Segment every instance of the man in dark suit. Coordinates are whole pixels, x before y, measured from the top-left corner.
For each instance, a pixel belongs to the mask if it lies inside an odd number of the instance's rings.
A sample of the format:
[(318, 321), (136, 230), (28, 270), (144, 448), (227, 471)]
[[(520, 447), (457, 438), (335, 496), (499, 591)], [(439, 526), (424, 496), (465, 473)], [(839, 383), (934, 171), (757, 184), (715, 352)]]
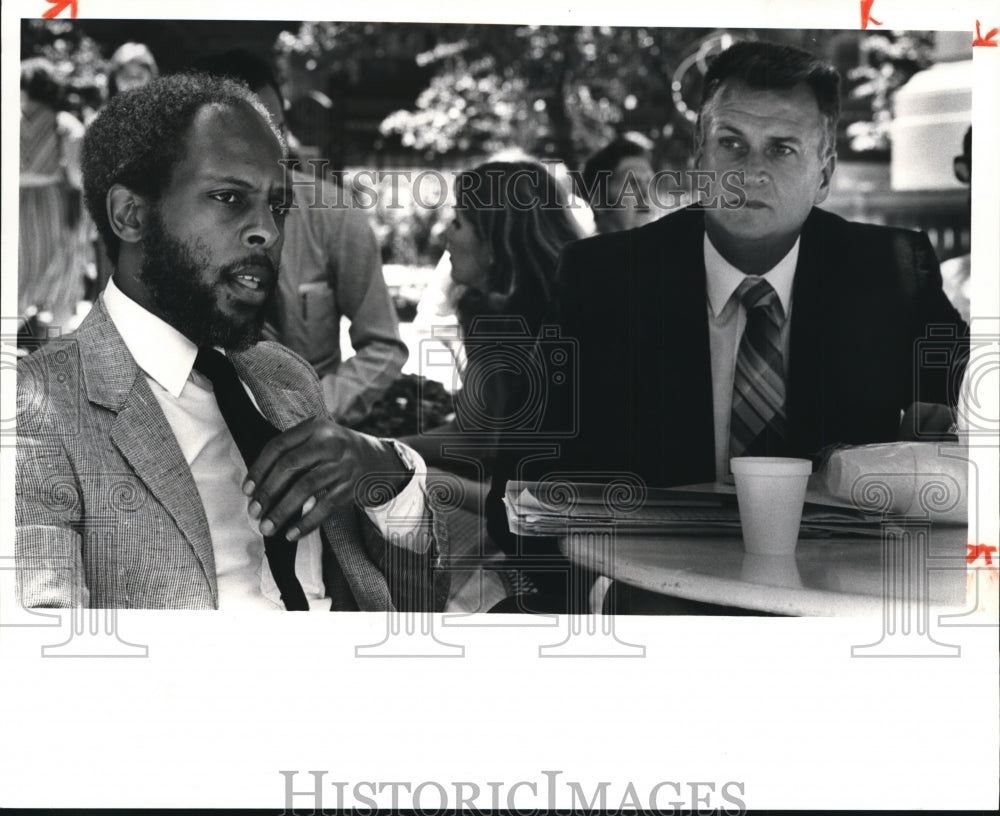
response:
[[(719, 54), (707, 71), (696, 133), (696, 167), (711, 179), (704, 201), (638, 229), (586, 239), (567, 246), (561, 257), (556, 315), (564, 336), (577, 340), (580, 372), (575, 402), (555, 401), (546, 422), (553, 431), (576, 427), (576, 437), (560, 442), (559, 464), (540, 463), (518, 475), (541, 478), (546, 470), (577, 473), (623, 471), (638, 475), (650, 486), (671, 486), (725, 479), (731, 455), (817, 456), (826, 446), (898, 440), (901, 416), (914, 402), (953, 405), (968, 352), (968, 329), (942, 291), (938, 262), (924, 233), (852, 223), (817, 208), (827, 197), (836, 163), (835, 136), (839, 105), (839, 77), (834, 67), (797, 48), (744, 41)], [(922, 354), (922, 340), (937, 344), (940, 354)], [(492, 527), (503, 538), (497, 517)]]
[[(25, 606), (327, 610), (428, 610), (442, 607), (446, 582), (430, 583), (442, 551), (423, 497), (424, 466), (410, 449), (339, 427), (326, 412), (317, 377), (304, 360), (276, 343), (259, 342), (266, 304), (276, 289), (288, 190), (281, 160), (286, 154), (283, 139), (258, 99), (239, 83), (200, 76), (178, 76), (159, 80), (112, 100), (89, 129), (83, 146), (86, 201), (115, 266), (114, 276), (77, 333), (49, 343), (18, 363), (16, 548), (20, 599)], [(378, 477), (368, 490), (357, 489), (372, 474)]]

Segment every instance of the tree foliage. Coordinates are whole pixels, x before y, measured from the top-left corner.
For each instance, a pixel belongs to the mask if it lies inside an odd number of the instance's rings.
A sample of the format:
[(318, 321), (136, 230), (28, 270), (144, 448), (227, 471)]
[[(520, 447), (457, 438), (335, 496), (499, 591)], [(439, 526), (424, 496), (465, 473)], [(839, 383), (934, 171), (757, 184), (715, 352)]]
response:
[(850, 98), (865, 100), (870, 104), (871, 118), (853, 123), (847, 128), (847, 135), (852, 149), (857, 152), (888, 151), (890, 144), (890, 127), (893, 116), (892, 95), (915, 74), (931, 66), (934, 43), (933, 34), (929, 32), (896, 31), (883, 33), (875, 33), (859, 41), (860, 64), (847, 72)]
[(670, 105), (669, 80), (682, 52), (710, 32), (692, 29), (442, 24), (305, 23), (296, 35), (283, 34), (278, 47), (293, 62), (327, 66), (349, 74), (363, 69), (361, 55), (381, 52), (382, 57), (409, 53), (415, 67), (433, 72), (412, 108), (395, 111), (384, 120), (380, 129), (430, 159), (445, 155), (484, 155), (515, 146), (540, 156), (559, 158), (574, 166), (582, 156), (606, 142), (620, 129), (638, 129), (655, 138), (690, 126)]
[(560, 158), (572, 167), (623, 129), (640, 129), (653, 139), (687, 126), (676, 118), (667, 98), (671, 62), (676, 63), (678, 52), (705, 32), (672, 29), (524, 26), (479, 26), (418, 58), (438, 66), (432, 82), (418, 99), (414, 110), (398, 111), (383, 122), (383, 132), (399, 134), (404, 144), (438, 153), (456, 152), (488, 154), (514, 145), (539, 156)]
[(21, 58), (40, 56), (47, 58), (53, 63), (58, 77), (71, 92), (89, 88), (101, 90), (105, 89), (108, 64), (97, 42), (85, 34), (81, 27), (68, 20), (27, 19), (23, 21), (21, 32)]

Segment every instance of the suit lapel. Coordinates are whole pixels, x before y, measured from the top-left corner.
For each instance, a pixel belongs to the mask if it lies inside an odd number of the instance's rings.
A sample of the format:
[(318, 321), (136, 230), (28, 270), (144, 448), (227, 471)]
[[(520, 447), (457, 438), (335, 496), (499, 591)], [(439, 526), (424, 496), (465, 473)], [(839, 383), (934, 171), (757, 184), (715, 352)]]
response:
[[(643, 427), (662, 427), (669, 453), (663, 458), (664, 478), (670, 482), (714, 479), (714, 425), (710, 352), (706, 305), (706, 276), (703, 251), (704, 215), (699, 208), (689, 208), (652, 225), (672, 227), (664, 233), (650, 235), (649, 250), (660, 255), (646, 267), (656, 272), (647, 281), (647, 295), (652, 303), (661, 303), (661, 319), (652, 326), (653, 338), (648, 348), (654, 349), (654, 366), (649, 367), (643, 381), (660, 390), (647, 404), (658, 406), (659, 417), (647, 416)], [(653, 371), (663, 372), (657, 377), (652, 376)]]
[(117, 413), (109, 435), (113, 443), (157, 502), (170, 514), (200, 562), (216, 605), (218, 601), (215, 560), (209, 527), (195, 482), (174, 435), (142, 372), (136, 364), (107, 313), (102, 301), (98, 301), (77, 335), (79, 343), (88, 399)]
[(310, 417), (326, 413), (319, 387), (306, 390), (302, 388), (303, 373), (301, 368), (289, 366), (289, 357), (259, 343), (246, 351), (230, 354), (230, 358), (241, 380), (246, 383), (265, 418), (280, 430), (285, 430)]
[[(310, 417), (327, 414), (319, 384), (313, 379), (313, 387), (308, 387), (308, 364), (297, 362), (287, 349), (278, 349), (268, 344), (258, 344), (245, 351), (229, 354), (240, 380), (247, 384), (264, 416), (277, 428), (284, 430)], [(393, 609), (385, 579), (363, 545), (363, 535), (354, 508), (333, 514), (322, 524), (322, 531), (328, 548), (324, 553), (324, 576), (327, 592), (333, 599), (334, 609), (360, 608), (366, 610)]]
[(824, 416), (825, 390), (831, 386), (828, 378), (833, 374), (826, 359), (825, 350), (843, 353), (842, 344), (833, 333), (840, 329), (839, 321), (828, 317), (836, 307), (837, 299), (827, 288), (835, 279), (836, 254), (841, 250), (836, 241), (831, 241), (823, 227), (823, 212), (814, 208), (803, 227), (793, 286), (792, 312), (789, 344), (790, 348), (787, 389), (789, 428), (789, 441), (793, 450), (813, 450), (820, 444), (806, 419)]

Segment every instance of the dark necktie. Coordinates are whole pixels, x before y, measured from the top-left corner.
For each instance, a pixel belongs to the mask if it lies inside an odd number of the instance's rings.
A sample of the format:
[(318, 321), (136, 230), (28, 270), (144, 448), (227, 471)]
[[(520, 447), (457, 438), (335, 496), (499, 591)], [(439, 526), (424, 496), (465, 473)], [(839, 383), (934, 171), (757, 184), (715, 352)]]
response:
[[(257, 411), (240, 381), (232, 364), (226, 356), (211, 348), (200, 348), (193, 367), (210, 380), (222, 415), (248, 468), (253, 464), (268, 441), (280, 433)], [(286, 609), (294, 611), (308, 611), (309, 606), (302, 588), (295, 575), (296, 542), (290, 542), (278, 535), (264, 537), (265, 551), (268, 563)]]
[(778, 295), (767, 281), (753, 276), (748, 276), (735, 291), (745, 308), (747, 315), (745, 330), (739, 346), (734, 377), (730, 434), (730, 457), (782, 455), (787, 432), (785, 378), (780, 336), (784, 315)]

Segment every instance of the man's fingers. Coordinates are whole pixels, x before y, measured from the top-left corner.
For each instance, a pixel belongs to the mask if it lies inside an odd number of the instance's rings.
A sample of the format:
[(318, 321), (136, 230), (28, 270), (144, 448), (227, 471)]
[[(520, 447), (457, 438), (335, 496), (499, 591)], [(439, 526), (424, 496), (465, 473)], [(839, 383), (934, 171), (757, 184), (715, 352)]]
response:
[(329, 463), (315, 466), (310, 468), (288, 488), (270, 510), (265, 509), (262, 515), (261, 532), (265, 535), (270, 535), (275, 531), (288, 529), (289, 525), (297, 525), (302, 518), (303, 508), (312, 499), (313, 505), (307, 513), (315, 513), (318, 508), (328, 508), (345, 499), (349, 502), (350, 496), (348, 481), (344, 479), (337, 464)]
[(303, 518), (298, 522), (293, 522), (286, 534), (287, 540), (294, 541), (314, 531), (336, 510), (341, 509), (350, 503), (350, 497), (345, 489), (331, 490), (321, 498), (315, 502), (314, 506), (307, 512), (303, 506)]
[[(264, 535), (270, 535), (277, 531), (283, 530), (301, 517), (302, 509), (306, 501), (320, 493), (330, 475), (326, 472), (329, 466), (323, 465), (316, 465), (299, 470), (299, 478), (287, 481), (280, 485), (274, 485), (268, 490), (255, 494), (255, 499), (259, 507), (260, 529)], [(255, 515), (251, 508), (251, 516)]]
[(258, 459), (249, 470), (244, 492), (251, 497), (249, 512), (254, 519), (260, 519), (260, 532), (266, 536), (283, 534), (293, 540), (314, 530), (334, 511), (354, 504), (354, 485), (360, 473), (378, 472), (399, 464), (399, 457), (382, 442), (349, 431), (328, 420), (316, 418), (306, 421), (269, 442)]
[[(268, 470), (261, 476), (260, 480), (252, 483), (252, 489), (248, 495), (252, 495), (251, 515), (265, 515), (272, 511), (277, 502), (303, 478), (310, 478), (314, 470), (329, 464), (341, 467), (345, 459), (343, 452), (337, 445), (328, 443), (324, 446), (317, 443), (312, 437), (308, 437), (305, 442), (281, 453), (271, 464)], [(302, 502), (311, 494), (307, 493), (301, 496)]]
[(248, 476), (242, 488), (245, 495), (250, 496), (255, 492), (255, 488), (265, 480), (276, 463), (297, 448), (304, 446), (311, 439), (313, 419), (308, 419), (279, 434), (267, 443), (255, 461), (248, 469)]

